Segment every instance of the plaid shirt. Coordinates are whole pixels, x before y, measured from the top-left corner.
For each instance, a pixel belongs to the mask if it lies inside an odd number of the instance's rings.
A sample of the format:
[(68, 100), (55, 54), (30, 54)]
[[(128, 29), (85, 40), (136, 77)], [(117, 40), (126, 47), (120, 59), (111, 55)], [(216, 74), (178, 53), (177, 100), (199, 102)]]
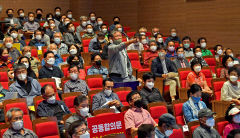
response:
[(61, 43), (59, 48), (58, 49), (57, 53), (59, 54), (57, 55), (61, 55), (60, 56), (64, 54), (69, 54), (68, 51), (68, 47), (65, 43)]
[(67, 81), (64, 85), (64, 93), (73, 92), (82, 92), (84, 96), (85, 95), (88, 95), (88, 91), (90, 90), (88, 86), (84, 80), (78, 79), (77, 81), (73, 81), (71, 80)]

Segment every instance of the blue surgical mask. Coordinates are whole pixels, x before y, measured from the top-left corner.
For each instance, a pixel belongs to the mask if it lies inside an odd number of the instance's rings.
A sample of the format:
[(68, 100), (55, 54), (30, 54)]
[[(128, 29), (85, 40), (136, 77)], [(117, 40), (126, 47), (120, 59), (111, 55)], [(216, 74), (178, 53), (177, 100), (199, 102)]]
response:
[(201, 97), (196, 97), (192, 96), (192, 98), (195, 102), (199, 102), (201, 99)]
[(185, 45), (184, 43), (184, 48), (186, 48), (186, 49), (190, 47), (190, 44), (186, 43)]
[(180, 59), (184, 58), (184, 54), (182, 53), (177, 55), (179, 59), (180, 57)]
[(213, 117), (210, 117), (212, 118), (208, 118), (206, 121), (206, 125), (209, 127), (211, 127), (215, 126), (215, 121)]

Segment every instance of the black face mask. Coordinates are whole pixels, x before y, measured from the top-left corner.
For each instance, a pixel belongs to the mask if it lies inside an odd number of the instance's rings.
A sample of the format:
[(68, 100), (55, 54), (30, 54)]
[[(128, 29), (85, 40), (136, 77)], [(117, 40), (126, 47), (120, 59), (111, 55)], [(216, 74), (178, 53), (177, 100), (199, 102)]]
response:
[(11, 18), (13, 17), (13, 14), (8, 14), (8, 17)]
[(42, 14), (37, 14), (37, 18), (40, 19), (42, 16)]
[(79, 61), (72, 61), (72, 64), (77, 65), (79, 65)]
[(95, 61), (95, 62), (97, 66), (101, 66), (101, 60), (97, 60), (99, 61)]
[(143, 107), (143, 103), (141, 99), (139, 100), (138, 100), (134, 102), (134, 106), (138, 107), (139, 108)]
[(115, 26), (117, 24), (119, 24), (119, 21), (114, 21)]

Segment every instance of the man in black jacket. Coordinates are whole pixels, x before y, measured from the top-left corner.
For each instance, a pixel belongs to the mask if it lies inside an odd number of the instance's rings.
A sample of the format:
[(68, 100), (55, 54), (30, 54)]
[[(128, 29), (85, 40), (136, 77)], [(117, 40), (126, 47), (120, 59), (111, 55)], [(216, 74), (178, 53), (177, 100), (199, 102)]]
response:
[(175, 65), (170, 59), (166, 58), (166, 49), (164, 48), (160, 48), (159, 53), (159, 57), (155, 58), (152, 62), (151, 68), (151, 72), (157, 77), (163, 77), (164, 79), (164, 85), (169, 85), (170, 87), (170, 94), (172, 101), (175, 100), (176, 92), (176, 86), (180, 87), (179, 84), (179, 80), (177, 70)]

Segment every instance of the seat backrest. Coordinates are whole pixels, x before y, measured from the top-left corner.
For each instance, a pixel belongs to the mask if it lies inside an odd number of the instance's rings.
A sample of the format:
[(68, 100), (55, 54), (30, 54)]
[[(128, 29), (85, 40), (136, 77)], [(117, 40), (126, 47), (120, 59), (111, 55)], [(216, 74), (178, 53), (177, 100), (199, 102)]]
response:
[(139, 59), (139, 55), (137, 51), (133, 50), (135, 51), (128, 51), (128, 55), (131, 62), (133, 68), (141, 69), (142, 67)]
[(7, 71), (3, 71), (5, 72), (0, 72), (0, 82), (8, 82), (9, 81), (8, 76), (8, 75)]
[(89, 42), (90, 44), (91, 39), (83, 39), (82, 42), (83, 47), (89, 47)]
[(213, 79), (212, 81), (212, 85), (214, 93), (215, 100), (220, 100), (221, 96), (221, 89), (226, 80), (227, 79), (221, 79), (217, 78), (219, 79)]
[(210, 66), (216, 66), (217, 62), (216, 64), (216, 59), (213, 57), (207, 57), (203, 59), (207, 62), (207, 64)]
[(217, 78), (220, 78), (221, 70), (224, 68), (220, 67), (219, 68), (215, 68), (216, 70), (216, 74)]
[(24, 98), (18, 98), (16, 99), (12, 99), (4, 100), (3, 103), (5, 117), (7, 112), (9, 109), (10, 109), (15, 107), (20, 109), (22, 110), (24, 115), (29, 115), (28, 111), (27, 102), (26, 104), (26, 99)]
[(127, 32), (127, 36), (130, 38), (134, 37), (134, 36), (136, 32)]
[(178, 69), (179, 77), (181, 83), (179, 84), (181, 84), (181, 88), (186, 88), (186, 82), (188, 74), (192, 71), (191, 70), (190, 68), (185, 68), (187, 69)]
[(211, 83), (212, 77), (212, 73), (210, 68), (208, 67), (206, 68), (205, 66), (201, 71), (205, 76), (207, 83), (209, 87), (212, 87)]
[(152, 103), (149, 103), (148, 106), (148, 110), (151, 115), (153, 119), (158, 119), (162, 114), (167, 113), (168, 113), (167, 106), (166, 108), (166, 103), (162, 102), (156, 102)]
[(9, 123), (2, 123), (4, 124), (0, 124), (0, 138), (2, 138), (3, 134), (6, 132), (10, 125)]
[(73, 92), (69, 93), (66, 93), (62, 94), (62, 98), (64, 102), (71, 112), (74, 113), (76, 112), (74, 106), (74, 101), (75, 97), (76, 97), (82, 94), (81, 92)]
[(103, 79), (102, 75), (87, 75), (86, 77), (86, 81), (88, 85), (91, 90), (100, 89), (104, 88), (103, 87), (103, 83), (102, 85)]
[(173, 131), (172, 135), (169, 136), (169, 138), (184, 138), (184, 134), (182, 130), (183, 129), (173, 129)]
[(31, 51), (31, 56), (38, 58), (38, 50), (36, 48), (32, 48)]
[(126, 97), (128, 93), (130, 93), (132, 89), (130, 88), (132, 87), (118, 87), (120, 88), (115, 88), (113, 91), (117, 94), (121, 102), (124, 106), (128, 106), (128, 102), (126, 101)]
[(227, 121), (220, 121), (222, 122), (217, 122), (217, 130), (222, 137), (223, 135), (223, 131), (226, 125), (230, 123)]
[(59, 134), (58, 126), (56, 117), (43, 117), (45, 118), (41, 118), (34, 120), (33, 121), (33, 129), (36, 134), (39, 138), (48, 137), (55, 137), (53, 136), (58, 137), (56, 136), (60, 137)]

